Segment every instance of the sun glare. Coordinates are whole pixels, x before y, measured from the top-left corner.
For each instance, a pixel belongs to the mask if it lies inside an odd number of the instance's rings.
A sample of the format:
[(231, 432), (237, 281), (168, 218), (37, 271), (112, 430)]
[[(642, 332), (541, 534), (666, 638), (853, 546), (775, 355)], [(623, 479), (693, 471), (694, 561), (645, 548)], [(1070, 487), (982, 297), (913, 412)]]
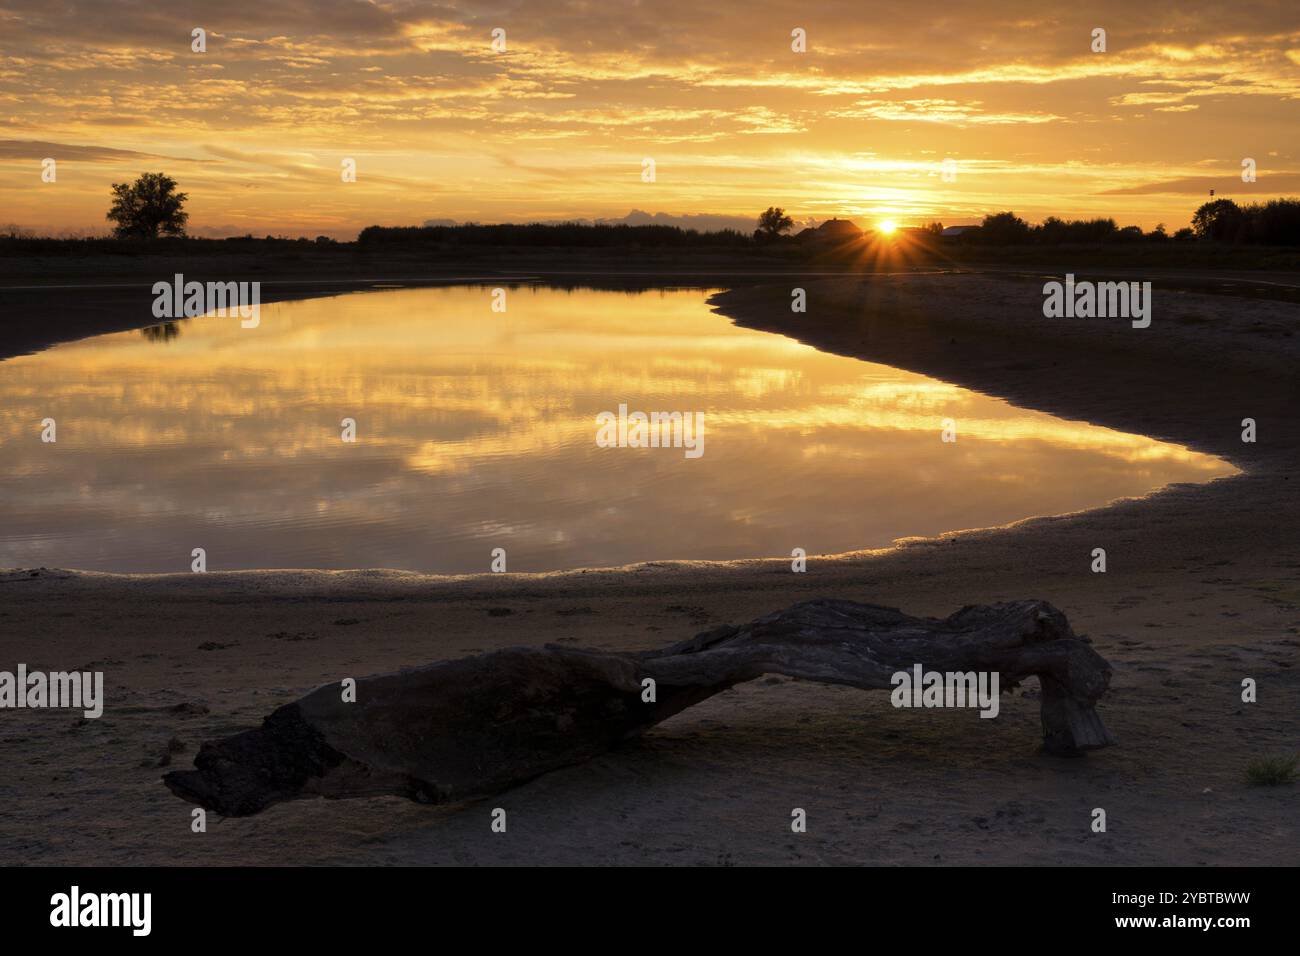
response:
[(882, 234), (889, 235), (894, 233), (897, 229), (897, 225), (895, 221), (889, 219), (881, 221), (878, 225), (878, 229)]

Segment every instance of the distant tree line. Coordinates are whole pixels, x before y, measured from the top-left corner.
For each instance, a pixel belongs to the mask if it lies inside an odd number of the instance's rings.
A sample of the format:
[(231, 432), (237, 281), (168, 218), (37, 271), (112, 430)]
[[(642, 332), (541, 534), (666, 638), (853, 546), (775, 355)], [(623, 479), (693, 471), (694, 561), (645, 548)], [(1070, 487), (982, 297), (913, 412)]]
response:
[(1239, 207), (1229, 199), (1220, 199), (1202, 205), (1193, 216), (1193, 228), (1199, 237), (1242, 244), (1287, 246), (1300, 245), (1300, 199), (1280, 199)]
[(452, 226), (398, 227), (370, 226), (360, 232), (358, 242), (364, 246), (428, 244), (438, 246), (566, 247), (579, 248), (630, 247), (651, 248), (700, 247), (740, 247), (750, 244), (750, 238), (734, 230), (703, 232), (665, 225), (589, 224), (574, 223), (534, 224), (468, 224)]
[[(705, 232), (664, 225), (558, 223), (433, 225), (420, 227), (371, 226), (361, 231), (357, 241), (361, 247), (378, 248), (434, 246), (445, 250), (461, 247), (524, 247), (668, 249), (683, 248), (739, 249), (756, 245), (783, 245), (799, 241), (787, 234), (794, 222), (781, 207), (769, 207), (756, 218), (758, 227), (750, 236), (733, 229)], [(1034, 226), (1007, 210), (985, 216), (979, 228), (964, 228), (956, 240), (963, 244), (999, 246), (1039, 245), (1044, 246), (1204, 240), (1242, 245), (1300, 246), (1300, 199), (1288, 198), (1239, 206), (1230, 199), (1216, 199), (1198, 207), (1189, 226), (1168, 234), (1162, 223), (1147, 233), (1137, 226), (1119, 227), (1114, 219), (1064, 220), (1052, 215)], [(160, 239), (185, 240), (188, 216), (183, 207), (188, 195), (177, 191), (177, 182), (165, 173), (144, 173), (132, 183), (112, 184), (112, 204), (106, 218), (114, 223), (114, 237), (121, 242), (154, 242)], [(46, 242), (15, 226), (0, 227), (0, 237), (9, 247), (17, 243)], [(944, 230), (940, 222), (904, 231), (923, 243), (938, 242)], [(320, 236), (314, 243), (333, 246), (333, 240)]]
[(1192, 229), (1183, 229), (1169, 236), (1163, 223), (1146, 233), (1138, 226), (1119, 227), (1115, 220), (1109, 217), (1084, 220), (1066, 220), (1050, 215), (1040, 224), (1032, 225), (1009, 211), (986, 215), (979, 228), (967, 237), (968, 241), (986, 245), (1093, 245), (1102, 243), (1193, 238)]
[[(1204, 204), (1196, 211), (1191, 225), (1169, 233), (1163, 223), (1146, 232), (1136, 225), (1121, 227), (1112, 217), (1068, 220), (1053, 216), (1032, 225), (1009, 211), (986, 215), (979, 227), (960, 238), (963, 243), (998, 246), (1029, 245), (1095, 245), (1134, 242), (1187, 241), (1197, 239), (1255, 245), (1300, 246), (1300, 199), (1282, 199), (1239, 207), (1230, 200), (1222, 199)], [(598, 248), (603, 247), (677, 248), (693, 247), (738, 248), (756, 242), (764, 245), (794, 241), (784, 234), (793, 224), (781, 208), (769, 207), (759, 218), (759, 227), (749, 236), (734, 230), (703, 232), (662, 225), (515, 224), (408, 227), (370, 226), (357, 237), (361, 245), (426, 244), (450, 247), (473, 246)], [(942, 223), (935, 222), (910, 232), (924, 239), (937, 239), (943, 230)]]
[[(1300, 246), (1300, 199), (1280, 199), (1240, 206), (1227, 198), (1204, 203), (1195, 213), (1190, 227), (1179, 229), (1170, 236), (1162, 223), (1145, 234), (1138, 226), (1119, 227), (1113, 218), (1066, 221), (1051, 215), (1040, 224), (1031, 225), (1011, 212), (1001, 212), (985, 216), (980, 228), (967, 237), (966, 242), (991, 245), (1030, 245), (1095, 244), (1123, 242), (1203, 239), (1249, 245)], [(941, 224), (935, 223), (925, 228), (931, 232), (941, 231)]]

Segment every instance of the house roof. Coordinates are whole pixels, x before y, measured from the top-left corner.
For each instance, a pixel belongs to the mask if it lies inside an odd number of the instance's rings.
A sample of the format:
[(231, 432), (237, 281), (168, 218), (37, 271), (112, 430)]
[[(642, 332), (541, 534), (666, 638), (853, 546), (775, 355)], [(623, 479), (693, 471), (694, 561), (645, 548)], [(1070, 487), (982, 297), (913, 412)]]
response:
[(851, 220), (831, 219), (822, 223), (817, 229), (818, 234), (825, 236), (862, 236), (862, 230)]

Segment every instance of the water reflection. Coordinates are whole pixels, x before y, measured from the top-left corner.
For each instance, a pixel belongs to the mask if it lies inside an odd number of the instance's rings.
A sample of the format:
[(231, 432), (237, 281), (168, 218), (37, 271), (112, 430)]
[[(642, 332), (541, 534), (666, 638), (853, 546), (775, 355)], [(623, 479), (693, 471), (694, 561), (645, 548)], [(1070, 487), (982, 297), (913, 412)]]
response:
[[(236, 318), (194, 318), (180, 337), (111, 334), (0, 363), (0, 566), (54, 566), (109, 570), (188, 570), (192, 547), (206, 548), (209, 570), (264, 567), (386, 567), (455, 572), (487, 571), (492, 548), (505, 547), (510, 571), (544, 570), (673, 558), (720, 559), (883, 546), (891, 540), (1081, 509), (1178, 481), (1200, 481), (1233, 472), (1224, 462), (1167, 444), (1028, 411), (926, 377), (816, 351), (781, 336), (739, 329), (708, 310), (698, 289), (635, 293), (520, 288), (509, 293), (507, 313), (492, 312), (490, 288), (452, 287), (385, 291), (263, 306), (260, 327), (242, 330)], [(687, 460), (679, 449), (597, 448), (596, 416), (625, 402), (631, 409), (704, 411), (708, 444), (704, 457)], [(47, 416), (58, 420), (58, 444), (41, 444), (38, 423)], [(958, 442), (944, 445), (938, 435), (944, 417), (958, 422)], [(356, 421), (356, 442), (340, 440), (345, 417)]]
[(148, 341), (165, 343), (180, 335), (180, 324), (175, 321), (168, 321), (162, 324), (145, 327), (140, 330), (143, 337)]

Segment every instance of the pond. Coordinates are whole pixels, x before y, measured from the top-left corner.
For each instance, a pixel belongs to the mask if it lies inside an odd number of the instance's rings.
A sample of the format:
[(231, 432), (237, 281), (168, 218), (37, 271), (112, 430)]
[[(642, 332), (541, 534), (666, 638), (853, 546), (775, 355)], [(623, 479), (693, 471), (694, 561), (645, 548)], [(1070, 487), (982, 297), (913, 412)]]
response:
[[(458, 573), (488, 571), (498, 547), (509, 571), (546, 571), (656, 560), (788, 557), (796, 547), (812, 555), (886, 546), (899, 537), (924, 536), (1091, 508), (1178, 482), (1200, 482), (1235, 472), (1224, 461), (1151, 439), (1034, 412), (929, 377), (818, 351), (783, 336), (739, 328), (707, 307), (708, 290), (602, 291), (524, 285), (498, 296), (481, 286), (394, 289), (262, 305), (256, 328), (242, 328), (239, 317), (204, 316), (146, 330), (99, 336), (0, 363), (0, 567), (53, 567), (117, 571), (189, 571), (194, 549), (203, 548), (208, 571), (261, 568), (387, 568)], [(682, 413), (681, 420), (652, 428), (626, 423), (636, 413)]]

